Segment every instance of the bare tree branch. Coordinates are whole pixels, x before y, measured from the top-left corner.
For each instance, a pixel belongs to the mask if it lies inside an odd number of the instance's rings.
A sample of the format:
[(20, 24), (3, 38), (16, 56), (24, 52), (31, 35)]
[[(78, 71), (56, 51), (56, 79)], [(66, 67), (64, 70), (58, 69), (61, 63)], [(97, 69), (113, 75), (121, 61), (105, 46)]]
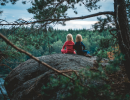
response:
[(1, 25), (26, 25), (30, 24), (41, 23), (47, 21), (66, 21), (79, 19), (83, 19), (97, 16), (107, 14), (113, 15), (114, 17), (114, 12), (112, 11), (108, 11), (104, 12), (100, 12), (93, 14), (79, 17), (74, 17), (63, 19), (46, 19), (38, 21), (29, 22), (25, 21), (25, 23), (21, 22), (23, 23), (15, 23), (9, 24), (11, 23), (5, 24), (0, 24)]
[(54, 68), (44, 62), (41, 61), (29, 53), (24, 50), (19, 48), (9, 41), (5, 36), (0, 33), (0, 36), (4, 41), (15, 49), (22, 53), (26, 54), (27, 55), (38, 62), (39, 63), (46, 66), (48, 68), (56, 72), (57, 72), (57, 73), (69, 78), (70, 79), (74, 81), (74, 79), (73, 79), (69, 76), (65, 74)]
[(0, 66), (5, 66), (11, 70), (13, 69), (7, 65), (3, 64), (0, 64)]
[[(1, 58), (3, 58), (6, 62), (10, 64), (15, 64), (13, 63), (17, 64), (15, 63), (19, 64), (23, 62), (11, 62), (7, 61), (3, 56)], [(0, 60), (1, 62), (1, 59)]]

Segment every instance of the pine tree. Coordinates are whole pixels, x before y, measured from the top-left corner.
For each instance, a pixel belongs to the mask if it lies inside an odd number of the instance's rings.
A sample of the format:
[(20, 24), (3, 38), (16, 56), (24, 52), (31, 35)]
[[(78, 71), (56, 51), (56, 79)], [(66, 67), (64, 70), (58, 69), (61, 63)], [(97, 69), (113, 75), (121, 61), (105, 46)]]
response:
[(127, 75), (130, 81), (130, 72), (129, 74), (130, 69), (129, 65), (130, 57), (130, 35), (129, 31), (128, 22), (126, 11), (126, 4), (125, 0), (114, 0), (115, 17), (116, 18), (115, 21), (117, 30), (118, 40), (119, 46), (121, 51), (125, 56), (125, 58), (124, 63), (123, 61), (127, 74)]
[(95, 31), (98, 30), (100, 32), (102, 32), (104, 30), (115, 28), (114, 16), (110, 15), (106, 15), (106, 18), (98, 17), (97, 18), (98, 22), (93, 25), (92, 26)]
[[(96, 4), (96, 3), (100, 1), (101, 0), (93, 0), (87, 1), (89, 0), (84, 1), (80, 0), (34, 0), (34, 2), (32, 2), (32, 7), (28, 9), (28, 12), (34, 14), (34, 19), (39, 20), (40, 20), (42, 21), (42, 23), (42, 27), (46, 27), (47, 25), (51, 23), (56, 24), (60, 24), (65, 25), (65, 20), (63, 21), (58, 21), (54, 20), (53, 19), (60, 19), (65, 18), (69, 18), (69, 15), (68, 17), (66, 11), (69, 9), (73, 9), (75, 14), (79, 13), (76, 10), (76, 9), (75, 5), (79, 3), (80, 4), (84, 4), (86, 8), (90, 11), (93, 9), (95, 9), (95, 10), (100, 8), (101, 7)], [(43, 19), (51, 19), (53, 20), (50, 20), (52, 21), (47, 20), (49, 21), (43, 21), (41, 20), (45, 20)]]

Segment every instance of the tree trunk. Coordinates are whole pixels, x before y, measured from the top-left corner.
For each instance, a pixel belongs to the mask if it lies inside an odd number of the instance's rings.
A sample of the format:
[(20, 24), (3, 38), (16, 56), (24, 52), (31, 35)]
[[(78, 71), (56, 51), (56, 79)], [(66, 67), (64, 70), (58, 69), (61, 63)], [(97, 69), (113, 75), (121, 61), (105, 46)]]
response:
[(118, 34), (117, 32), (119, 45), (121, 52), (125, 55), (124, 59), (125, 57), (125, 61), (123, 61), (126, 71), (127, 75), (130, 81), (130, 35), (129, 31), (128, 22), (126, 11), (126, 7), (125, 0), (114, 0), (115, 17), (116, 19), (116, 27), (118, 30)]

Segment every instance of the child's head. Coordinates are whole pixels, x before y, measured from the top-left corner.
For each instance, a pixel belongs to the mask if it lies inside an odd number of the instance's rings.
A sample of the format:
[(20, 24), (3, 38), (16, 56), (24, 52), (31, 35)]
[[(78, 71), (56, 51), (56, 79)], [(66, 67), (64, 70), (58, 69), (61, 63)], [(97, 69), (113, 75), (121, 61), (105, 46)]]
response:
[(66, 37), (66, 41), (73, 41), (73, 37), (72, 34), (68, 34)]
[(77, 34), (76, 37), (76, 42), (81, 42), (82, 40), (82, 36), (79, 34)]

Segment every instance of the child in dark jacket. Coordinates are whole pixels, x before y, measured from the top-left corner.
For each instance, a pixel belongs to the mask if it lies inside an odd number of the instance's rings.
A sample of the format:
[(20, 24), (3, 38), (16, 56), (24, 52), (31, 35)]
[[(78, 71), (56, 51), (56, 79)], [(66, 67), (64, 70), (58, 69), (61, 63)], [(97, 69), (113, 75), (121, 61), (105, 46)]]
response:
[(82, 36), (79, 34), (77, 34), (76, 37), (76, 42), (74, 46), (74, 50), (75, 49), (77, 54), (79, 55), (83, 55), (88, 57), (92, 57), (90, 55), (90, 52), (87, 50), (85, 50), (85, 46), (82, 42)]

